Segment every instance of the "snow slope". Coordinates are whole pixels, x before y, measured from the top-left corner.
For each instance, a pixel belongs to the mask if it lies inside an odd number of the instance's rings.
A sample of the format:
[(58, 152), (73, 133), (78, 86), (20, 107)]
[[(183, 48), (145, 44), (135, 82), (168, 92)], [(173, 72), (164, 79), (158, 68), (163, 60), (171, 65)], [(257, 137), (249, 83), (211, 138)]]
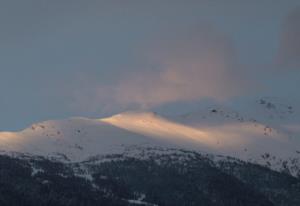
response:
[[(0, 150), (3, 153), (22, 153), (34, 155), (38, 155), (65, 161), (70, 161), (75, 162), (82, 161), (94, 156), (112, 154), (122, 154), (129, 146), (150, 147), (160, 147), (173, 148), (197, 151), (210, 154), (228, 156), (264, 165), (276, 170), (288, 169), (292, 174), (296, 174), (300, 172), (300, 143), (299, 138), (284, 129), (278, 122), (271, 124), (243, 115), (238, 112), (225, 108), (209, 108), (209, 109), (188, 114), (173, 118), (164, 118), (154, 113), (144, 112), (127, 112), (101, 119), (74, 118), (65, 120), (53, 121), (48, 121), (35, 124), (25, 130), (18, 132), (0, 132)], [(298, 124), (294, 120), (293, 124)], [(298, 134), (293, 130), (294, 134)]]
[(57, 159), (75, 161), (82, 161), (91, 156), (103, 154), (121, 153), (125, 147), (134, 144), (145, 145), (164, 145), (163, 141), (158, 140), (123, 130), (104, 122), (96, 120), (83, 118), (72, 118), (72, 119), (53, 121), (48, 121), (35, 124), (25, 130), (18, 132), (0, 132), (0, 149), (3, 153), (14, 152), (51, 157)]
[[(102, 120), (125, 130), (141, 134), (147, 136), (151, 136), (172, 141), (182, 148), (195, 150), (212, 154), (234, 157), (245, 161), (249, 161), (269, 166), (274, 169), (280, 170), (283, 164), (287, 164), (288, 167), (292, 167), (299, 163), (300, 155), (300, 142), (297, 138), (293, 138), (280, 131), (253, 120), (246, 120), (243, 117), (237, 116), (235, 112), (230, 112), (231, 116), (219, 111), (209, 110), (203, 117), (199, 113), (195, 113), (182, 117), (176, 118), (177, 122), (168, 120), (151, 113), (138, 113), (134, 112), (121, 114), (108, 118)], [(292, 173), (294, 173), (298, 171), (298, 167)]]
[(127, 112), (108, 118), (100, 119), (75, 118), (66, 120), (50, 121), (35, 124), (25, 130), (18, 132), (0, 132), (0, 150), (4, 152), (15, 152), (52, 157), (73, 161), (82, 161), (92, 156), (116, 153), (122, 153), (127, 146), (137, 145), (144, 146), (160, 146), (190, 149), (200, 149), (204, 151), (218, 143), (216, 139), (210, 137), (205, 133), (197, 129), (173, 122), (167, 120), (151, 113)]

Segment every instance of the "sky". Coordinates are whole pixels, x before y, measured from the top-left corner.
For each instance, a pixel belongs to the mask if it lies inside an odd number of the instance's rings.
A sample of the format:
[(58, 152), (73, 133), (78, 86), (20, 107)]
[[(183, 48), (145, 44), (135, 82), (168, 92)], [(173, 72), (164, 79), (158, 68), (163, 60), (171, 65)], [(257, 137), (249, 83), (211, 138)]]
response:
[(128, 110), (154, 110), (175, 104), (185, 107), (193, 102), (199, 104), (207, 102), (227, 102), (261, 96), (272, 96), (295, 99), (300, 102), (299, 88), (300, 84), (300, 0), (190, 0), (184, 1), (172, 0), (106, 0), (101, 1), (91, 0), (0, 0), (0, 11), (0, 130), (19, 130), (35, 122), (50, 119), (59, 119), (73, 116), (102, 117)]

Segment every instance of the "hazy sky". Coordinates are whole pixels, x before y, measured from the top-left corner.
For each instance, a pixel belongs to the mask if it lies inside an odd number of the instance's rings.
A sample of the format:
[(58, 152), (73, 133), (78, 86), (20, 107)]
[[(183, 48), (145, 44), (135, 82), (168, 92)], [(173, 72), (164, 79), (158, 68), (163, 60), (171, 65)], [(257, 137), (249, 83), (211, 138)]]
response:
[(189, 0), (185, 1), (143, 0), (129, 1), (71, 0), (0, 0), (0, 92), (1, 96), (0, 107), (0, 130), (20, 129), (40, 120), (65, 118), (71, 116), (82, 116), (99, 117), (130, 109), (153, 109), (179, 102), (208, 101), (230, 101), (235, 98), (246, 98), (258, 96), (269, 96), (290, 97), (300, 99), (300, 0)]

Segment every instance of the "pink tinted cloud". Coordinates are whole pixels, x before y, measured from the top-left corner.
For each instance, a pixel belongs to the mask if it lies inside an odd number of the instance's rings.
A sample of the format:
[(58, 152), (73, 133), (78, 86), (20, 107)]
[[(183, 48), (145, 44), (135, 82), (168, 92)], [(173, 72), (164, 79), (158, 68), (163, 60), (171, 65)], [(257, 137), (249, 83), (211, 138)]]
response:
[(286, 68), (291, 67), (295, 68), (295, 67), (300, 69), (300, 7), (298, 7), (298, 8), (294, 10), (289, 14), (284, 22), (283, 29), (281, 36), (279, 49), (278, 54), (276, 59), (276, 63), (280, 65), (281, 67), (283, 66)]
[(116, 91), (115, 98), (117, 102), (126, 104), (137, 103), (146, 108), (155, 106), (171, 102), (195, 100), (204, 97), (211, 97), (220, 100), (236, 95), (246, 88), (243, 79), (242, 67), (238, 63), (236, 58), (234, 49), (229, 39), (224, 35), (208, 27), (201, 27), (191, 31), (179, 32), (175, 35), (156, 42), (157, 47), (153, 51), (153, 61), (159, 66), (159, 70), (147, 72), (142, 71), (137, 74), (131, 75), (127, 79), (120, 81)]
[(74, 105), (96, 110), (100, 108), (107, 110), (115, 108), (146, 109), (177, 101), (191, 101), (203, 98), (213, 98), (217, 100), (223, 100), (239, 94), (249, 89), (245, 79), (245, 73), (242, 67), (237, 60), (234, 48), (229, 38), (223, 34), (209, 26), (205, 25), (204, 26), (179, 28), (163, 33), (151, 41), (148, 51), (143, 54), (148, 57), (147, 62), (151, 62), (155, 66), (155, 70), (149, 69), (149, 65), (129, 73), (125, 76), (121, 76), (116, 84), (104, 85), (100, 83), (91, 83), (92, 86), (84, 90), (81, 89), (77, 91), (77, 96)]

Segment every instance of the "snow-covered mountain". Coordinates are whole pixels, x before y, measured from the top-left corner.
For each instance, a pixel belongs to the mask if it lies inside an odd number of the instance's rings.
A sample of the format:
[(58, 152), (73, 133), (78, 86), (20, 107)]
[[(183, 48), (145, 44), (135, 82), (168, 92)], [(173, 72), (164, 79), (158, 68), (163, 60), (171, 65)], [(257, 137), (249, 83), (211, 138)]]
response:
[(99, 155), (124, 154), (131, 146), (142, 148), (169, 148), (189, 150), (212, 155), (220, 158), (213, 158), (217, 161), (227, 156), (265, 166), (278, 171), (286, 171), (295, 176), (300, 175), (300, 135), (298, 118), (294, 106), (286, 105), (268, 98), (263, 98), (253, 103), (250, 109), (239, 111), (229, 108), (213, 107), (175, 117), (162, 117), (157, 114), (149, 112), (127, 112), (115, 115), (111, 117), (100, 119), (74, 118), (56, 121), (48, 121), (35, 124), (20, 132), (0, 132), (0, 149), (3, 154), (17, 155), (21, 154), (41, 156), (65, 162), (80, 162)]

